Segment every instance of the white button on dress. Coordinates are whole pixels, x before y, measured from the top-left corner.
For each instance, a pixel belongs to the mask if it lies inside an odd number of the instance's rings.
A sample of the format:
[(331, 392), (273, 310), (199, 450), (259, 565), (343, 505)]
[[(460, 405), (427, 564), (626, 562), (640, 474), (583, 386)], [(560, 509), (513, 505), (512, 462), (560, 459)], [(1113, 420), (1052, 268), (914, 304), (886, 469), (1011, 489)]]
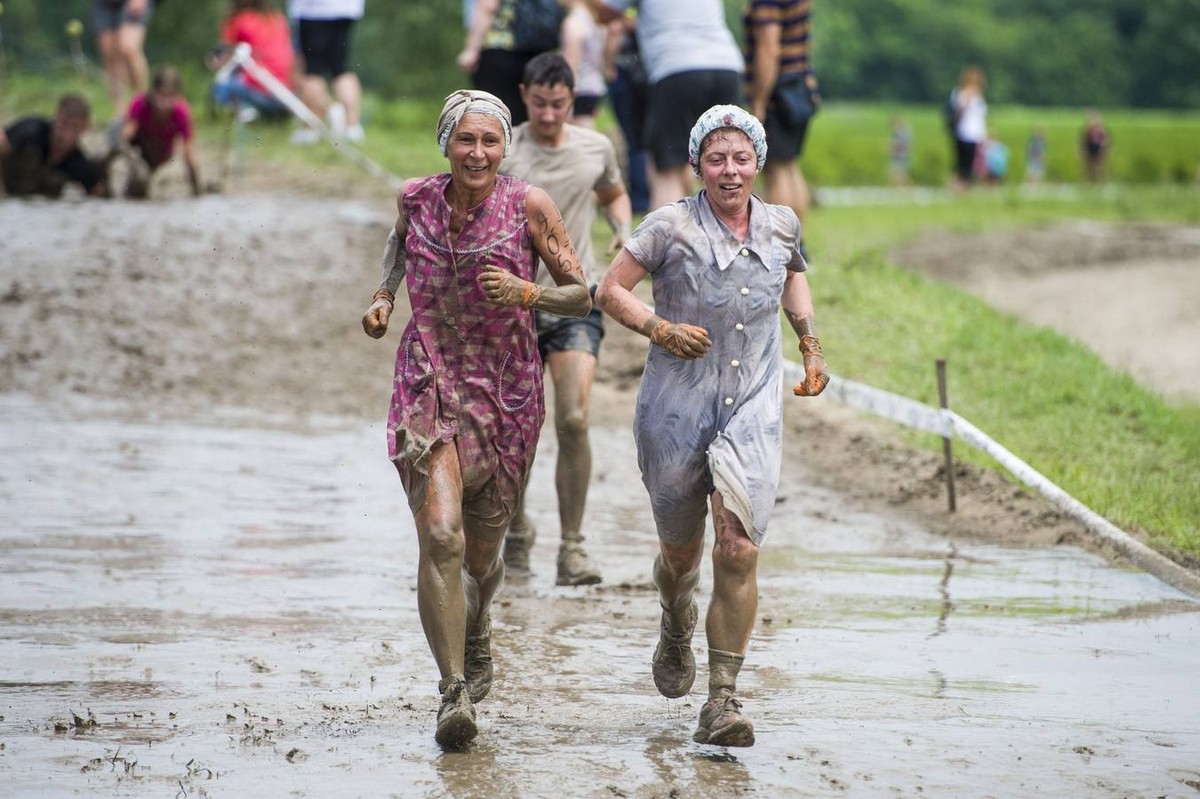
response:
[(724, 400), (724, 404), (727, 406), (731, 406), (734, 402), (733, 398), (727, 396)]
[(738, 323), (735, 325), (735, 329), (740, 332), (744, 330), (744, 324), (742, 323)]
[(750, 289), (746, 287), (744, 287), (740, 289), (740, 294), (744, 296), (749, 294), (750, 293)]

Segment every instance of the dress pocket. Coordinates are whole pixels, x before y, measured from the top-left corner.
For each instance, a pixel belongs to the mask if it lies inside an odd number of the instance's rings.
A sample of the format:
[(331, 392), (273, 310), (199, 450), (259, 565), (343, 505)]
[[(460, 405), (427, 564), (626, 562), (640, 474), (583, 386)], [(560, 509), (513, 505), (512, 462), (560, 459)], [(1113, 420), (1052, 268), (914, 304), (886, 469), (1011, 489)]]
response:
[(541, 364), (539, 360), (527, 361), (515, 356), (511, 353), (505, 353), (498, 376), (497, 396), (501, 407), (508, 413), (517, 411), (525, 407), (541, 388)]
[(428, 355), (420, 338), (413, 332), (408, 335), (401, 345), (402, 353), (401, 374), (405, 383), (414, 394), (421, 391), (432, 381), (434, 374), (432, 362)]

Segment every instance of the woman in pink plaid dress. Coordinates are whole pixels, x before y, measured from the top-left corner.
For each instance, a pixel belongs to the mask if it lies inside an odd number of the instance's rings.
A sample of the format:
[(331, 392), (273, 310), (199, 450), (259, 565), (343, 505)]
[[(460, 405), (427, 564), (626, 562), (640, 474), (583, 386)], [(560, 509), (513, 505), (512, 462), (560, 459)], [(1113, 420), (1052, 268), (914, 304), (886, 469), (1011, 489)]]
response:
[[(532, 310), (582, 317), (592, 308), (588, 287), (557, 207), (544, 191), (496, 172), (511, 142), (511, 116), (501, 100), (483, 91), (457, 91), (449, 96), (438, 123), (438, 143), (450, 163), (450, 173), (407, 181), (398, 195), (399, 215), (385, 252), (381, 285), (363, 319), (364, 330), (375, 339), (385, 334), (401, 279), (405, 279), (412, 313), (398, 349), (392, 402), (388, 419), (389, 454), (398, 469), (415, 521), (419, 538), (418, 602), (423, 628), (442, 677), (438, 687), (442, 697), (435, 738), (444, 748), (461, 748), (477, 735), (474, 704), (485, 697), (492, 683), (490, 604), (503, 579), (502, 542), (531, 468), (544, 415), (542, 371)], [(557, 286), (541, 287), (535, 281), (538, 256), (547, 264)]]

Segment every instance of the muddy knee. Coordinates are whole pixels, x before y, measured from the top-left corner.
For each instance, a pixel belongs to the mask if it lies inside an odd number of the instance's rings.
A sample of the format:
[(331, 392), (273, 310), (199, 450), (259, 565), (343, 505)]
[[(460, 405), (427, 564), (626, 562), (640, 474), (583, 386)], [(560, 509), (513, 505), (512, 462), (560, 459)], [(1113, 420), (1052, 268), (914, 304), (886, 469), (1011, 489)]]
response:
[(465, 540), (462, 529), (455, 525), (435, 522), (427, 526), (420, 534), (421, 550), (422, 556), (440, 571), (450, 568), (461, 568), (465, 551)]

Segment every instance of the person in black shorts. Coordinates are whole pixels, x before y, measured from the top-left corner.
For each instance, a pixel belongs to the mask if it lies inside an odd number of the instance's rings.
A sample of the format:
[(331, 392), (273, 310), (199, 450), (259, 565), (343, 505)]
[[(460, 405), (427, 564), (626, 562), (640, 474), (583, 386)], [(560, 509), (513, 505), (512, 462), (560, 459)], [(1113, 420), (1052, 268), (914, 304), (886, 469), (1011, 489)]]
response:
[(0, 183), (7, 195), (60, 197), (67, 183), (77, 183), (90, 195), (104, 195), (106, 188), (103, 164), (86, 156), (78, 144), (90, 121), (90, 107), (85, 99), (78, 95), (70, 94), (61, 97), (54, 118), (32, 117), (21, 118), (0, 132)]
[[(299, 42), (304, 64), (304, 73), (299, 83), (300, 97), (314, 114), (327, 120), (334, 137), (356, 142), (364, 138), (361, 116), (362, 89), (358, 76), (347, 64), (354, 27), (363, 14), (365, 0), (321, 0), (292, 0), (288, 11), (297, 24)], [(319, 139), (317, 131), (302, 128), (292, 136), (295, 143), (312, 143)]]

